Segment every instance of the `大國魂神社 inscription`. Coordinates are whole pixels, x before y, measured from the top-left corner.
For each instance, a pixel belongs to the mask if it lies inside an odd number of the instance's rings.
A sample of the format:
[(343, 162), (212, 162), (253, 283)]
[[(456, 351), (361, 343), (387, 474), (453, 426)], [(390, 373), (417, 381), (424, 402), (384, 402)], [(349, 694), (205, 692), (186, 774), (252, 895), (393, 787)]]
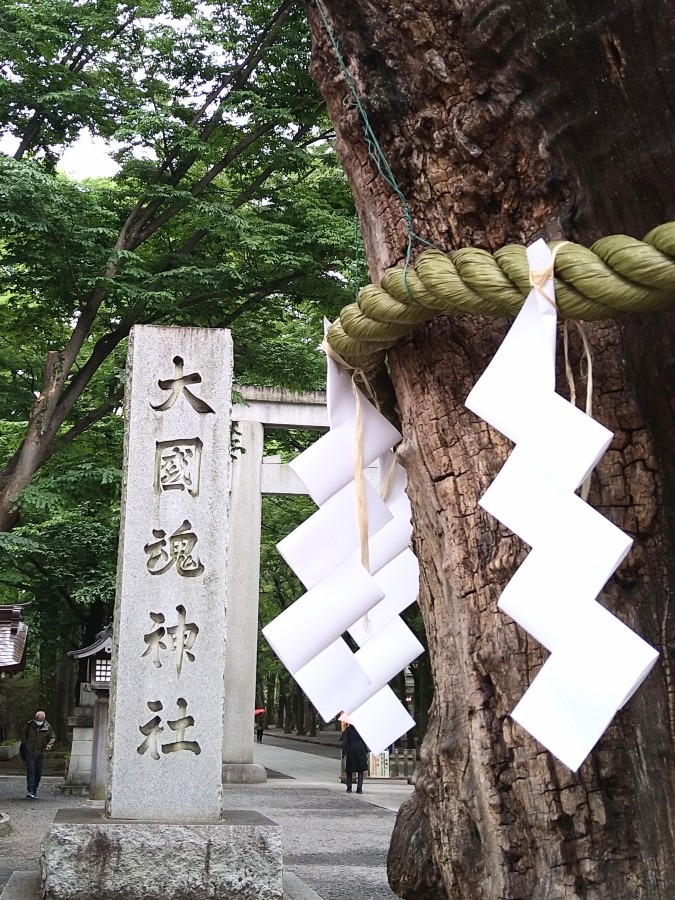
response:
[(199, 384), (203, 381), (200, 373), (194, 373), (187, 376), (183, 374), (184, 359), (176, 355), (173, 360), (175, 368), (174, 379), (159, 379), (158, 385), (161, 389), (171, 391), (170, 395), (163, 403), (155, 405), (151, 404), (152, 408), (162, 412), (171, 408), (182, 393), (192, 408), (201, 414), (214, 413), (213, 409), (205, 401), (198, 397), (189, 389), (187, 385)]
[(176, 608), (178, 615), (178, 625), (164, 628), (165, 616), (161, 613), (150, 612), (150, 618), (160, 627), (144, 635), (144, 641), (148, 645), (142, 657), (151, 656), (154, 667), (161, 668), (160, 654), (161, 650), (177, 652), (176, 668), (179, 675), (181, 674), (184, 655), (193, 663), (196, 656), (190, 652), (193, 648), (200, 628), (193, 622), (186, 622), (186, 608), (179, 604)]
[(157, 494), (170, 490), (183, 490), (196, 497), (199, 493), (202, 441), (198, 438), (157, 442), (156, 446), (155, 467), (155, 490)]
[(144, 550), (149, 556), (147, 563), (148, 570), (154, 575), (162, 574), (171, 568), (175, 563), (177, 572), (182, 576), (189, 577), (201, 575), (205, 569), (198, 557), (193, 556), (192, 552), (198, 539), (192, 528), (191, 523), (186, 519), (178, 529), (169, 537), (167, 543), (166, 532), (162, 529), (152, 529), (153, 536), (158, 540), (148, 543), (144, 546)]
[[(156, 715), (145, 724), (138, 728), (146, 738), (137, 749), (138, 754), (142, 755), (149, 752), (153, 760), (160, 760), (159, 748), (165, 754), (183, 751), (188, 751), (198, 755), (202, 752), (197, 741), (184, 740), (186, 729), (194, 726), (194, 717), (186, 715), (187, 709), (187, 701), (183, 698), (178, 698), (177, 703), (179, 714), (179, 719), (165, 721), (167, 726), (176, 733), (176, 740), (171, 741), (160, 744), (159, 740), (164, 731), (161, 717)], [(159, 701), (148, 701), (147, 705), (151, 712), (159, 712), (163, 710), (163, 704)]]
[[(134, 329), (131, 343), (126, 407), (127, 433), (120, 570), (115, 626), (118, 649), (114, 676), (113, 749), (109, 814), (121, 818), (217, 820), (221, 812), (222, 721), (225, 636), (225, 605), (230, 451), (231, 343), (228, 332), (204, 329), (170, 329), (145, 326)], [(180, 804), (165, 790), (167, 781), (183, 785)], [(157, 379), (157, 373), (168, 359), (173, 360), (174, 377)], [(158, 389), (167, 395), (159, 402)]]

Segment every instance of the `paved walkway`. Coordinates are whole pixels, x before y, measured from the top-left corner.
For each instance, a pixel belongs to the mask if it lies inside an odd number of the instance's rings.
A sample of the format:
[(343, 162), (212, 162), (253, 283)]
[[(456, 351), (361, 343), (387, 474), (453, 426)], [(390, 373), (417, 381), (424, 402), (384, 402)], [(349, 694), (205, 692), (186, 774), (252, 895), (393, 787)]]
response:
[(24, 776), (10, 775), (0, 775), (0, 811), (10, 816), (11, 834), (0, 838), (0, 891), (4, 886), (14, 871), (26, 871), (39, 872), (40, 846), (44, 835), (56, 812), (59, 807), (84, 805), (84, 799), (60, 795), (59, 786), (64, 782), (62, 777), (47, 777), (42, 779), (39, 792), (40, 800), (30, 801), (25, 798), (26, 780)]
[[(365, 782), (363, 795), (347, 794), (339, 780), (340, 766), (337, 735), (307, 742), (277, 735), (254, 745), (254, 761), (263, 765), (272, 773), (266, 784), (242, 786), (228, 784), (224, 788), (224, 805), (231, 809), (252, 809), (260, 812), (283, 826), (285, 885), (289, 900), (395, 900), (386, 880), (386, 856), (396, 811), (413, 789), (405, 783)], [(43, 779), (38, 802), (25, 799), (25, 778), (12, 775), (0, 775), (0, 811), (9, 814), (13, 829), (10, 835), (0, 839), (0, 891), (14, 870), (38, 873), (40, 846), (43, 837), (58, 807), (87, 805), (84, 799), (60, 795), (61, 778)]]

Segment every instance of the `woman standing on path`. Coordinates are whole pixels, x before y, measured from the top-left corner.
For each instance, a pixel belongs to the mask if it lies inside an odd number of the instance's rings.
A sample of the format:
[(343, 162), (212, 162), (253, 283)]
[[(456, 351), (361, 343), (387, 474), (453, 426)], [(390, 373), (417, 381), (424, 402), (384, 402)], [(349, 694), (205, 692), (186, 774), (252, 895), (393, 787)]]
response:
[(262, 743), (263, 737), (263, 733), (267, 723), (266, 712), (264, 709), (258, 709), (255, 714), (255, 724), (256, 738), (258, 743)]
[(362, 793), (363, 775), (368, 766), (368, 749), (357, 729), (349, 723), (341, 734), (340, 741), (342, 748), (342, 753), (345, 758), (347, 792), (352, 792), (352, 777), (355, 772), (357, 776), (357, 784), (356, 793)]

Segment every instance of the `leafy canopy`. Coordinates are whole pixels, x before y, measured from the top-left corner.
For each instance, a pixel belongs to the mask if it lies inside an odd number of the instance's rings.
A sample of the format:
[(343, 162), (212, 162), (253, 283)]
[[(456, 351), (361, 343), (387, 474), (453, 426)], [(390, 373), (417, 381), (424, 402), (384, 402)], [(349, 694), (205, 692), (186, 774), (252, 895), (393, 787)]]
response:
[[(134, 323), (227, 327), (233, 331), (237, 380), (303, 389), (321, 387), (325, 364), (318, 349), (324, 314), (330, 318), (351, 298), (355, 210), (332, 149), (330, 128), (308, 69), (308, 37), (300, 6), (292, 0), (225, 3), (211, 0), (4, 0), (0, 14), (0, 136), (13, 151), (0, 157), (0, 512), (15, 528), (0, 539), (0, 603), (33, 598), (35, 617), (73, 635), (87, 620), (95, 598), (109, 608), (113, 591), (121, 446), (120, 408), (126, 338)], [(79, 182), (59, 173), (58, 162), (83, 129), (110, 140), (119, 169), (116, 177)]]

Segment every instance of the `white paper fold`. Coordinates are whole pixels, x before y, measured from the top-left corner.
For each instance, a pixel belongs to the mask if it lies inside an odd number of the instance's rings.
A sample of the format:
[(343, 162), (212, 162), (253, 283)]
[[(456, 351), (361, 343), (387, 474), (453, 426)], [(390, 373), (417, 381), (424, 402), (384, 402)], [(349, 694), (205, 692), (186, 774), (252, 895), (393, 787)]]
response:
[(417, 601), (419, 590), (419, 564), (413, 552), (408, 547), (374, 575), (373, 579), (383, 594), (383, 599), (371, 608), (348, 629), (352, 637), (360, 647), (381, 628), (410, 605)]
[[(321, 508), (276, 546), (279, 552), (307, 588), (311, 588), (348, 557), (359, 549), (359, 537), (355, 487), (353, 481), (328, 499)], [(372, 486), (366, 481), (364, 488), (367, 511), (368, 533), (370, 537), (392, 519), (391, 513)]]
[[(521, 431), (531, 427), (531, 408), (555, 389), (555, 350), (557, 315), (555, 307), (537, 291), (533, 290), (528, 296), (515, 321), (490, 364), (467, 398), (465, 405), (516, 443), (519, 439)], [(544, 241), (538, 241), (527, 250), (530, 267), (543, 270), (550, 263), (551, 255)], [(548, 297), (554, 298), (553, 280), (549, 279), (542, 287)]]
[[(362, 417), (364, 467), (378, 459), (381, 497), (367, 481), (364, 486), (367, 511), (369, 572), (361, 564), (354, 467), (357, 404), (349, 376), (328, 359), (328, 408), (331, 431), (291, 463), (320, 509), (277, 545), (277, 549), (309, 590), (263, 629), (264, 636), (326, 721), (341, 711), (357, 710), (363, 721), (363, 738), (373, 752), (391, 743), (414, 725), (414, 721), (386, 685), (424, 650), (398, 614), (417, 599), (420, 568), (410, 548), (412, 530), (410, 505), (406, 492), (406, 472), (396, 461), (390, 448), (400, 440), (400, 434), (360, 393), (357, 398)], [(355, 654), (341, 636), (349, 629), (360, 648)]]
[(326, 722), (343, 710), (349, 714), (380, 690), (423, 651), (423, 647), (400, 618), (394, 618), (375, 635), (354, 655), (342, 638), (330, 645), (293, 675)]
[(291, 674), (295, 673), (343, 634), (353, 623), (381, 601), (385, 595), (377, 581), (364, 569), (359, 560), (352, 556), (337, 567), (311, 589), (285, 610), (263, 629), (263, 634)]
[(293, 674), (297, 682), (310, 699), (324, 721), (328, 721), (342, 710), (346, 710), (345, 699), (354, 696), (372, 696), (376, 691), (367, 673), (356, 661), (353, 653), (344, 640), (340, 638), (326, 648), (303, 667)]
[(372, 753), (379, 753), (386, 749), (396, 740), (416, 725), (414, 720), (398, 700), (391, 688), (385, 687), (361, 706), (350, 713), (350, 720), (360, 733)]
[[(534, 288), (493, 360), (468, 397), (466, 405), (517, 444), (508, 460), (479, 502), (482, 507), (524, 540), (532, 549), (501, 595), (498, 606), (552, 653), (513, 712), (513, 718), (571, 769), (577, 770), (616, 713), (644, 679), (657, 658), (657, 652), (598, 603), (596, 597), (631, 548), (631, 539), (575, 494), (610, 444), (612, 433), (555, 393), (555, 315), (553, 283), (549, 278), (539, 291)], [(542, 240), (527, 250), (531, 269), (547, 269), (552, 256)]]
[(535, 461), (539, 460), (551, 479), (567, 490), (576, 490), (585, 480), (610, 445), (613, 433), (556, 393), (550, 393), (532, 408), (530, 420), (523, 428), (515, 451)]
[(580, 618), (577, 636), (562, 643), (547, 661), (512, 714), (514, 719), (573, 771), (577, 770), (626, 700), (626, 685), (630, 685), (630, 694), (640, 684), (657, 659), (658, 652), (597, 603), (591, 603)]
[[(354, 478), (354, 460), (356, 403), (350, 375), (328, 357), (327, 390), (327, 400), (330, 431), (292, 461), (289, 465), (303, 481), (311, 498), (321, 506), (328, 498)], [(401, 435), (387, 419), (359, 392), (358, 397), (361, 408), (363, 440), (363, 465), (367, 466), (400, 441)]]
[(560, 547), (559, 561), (565, 558), (565, 547), (576, 548), (585, 552), (590, 567), (599, 570), (601, 588), (624, 557), (631, 544), (632, 540), (574, 493), (564, 490), (540, 468), (518, 453), (518, 446), (479, 502), (481, 506), (518, 535), (531, 547)]

